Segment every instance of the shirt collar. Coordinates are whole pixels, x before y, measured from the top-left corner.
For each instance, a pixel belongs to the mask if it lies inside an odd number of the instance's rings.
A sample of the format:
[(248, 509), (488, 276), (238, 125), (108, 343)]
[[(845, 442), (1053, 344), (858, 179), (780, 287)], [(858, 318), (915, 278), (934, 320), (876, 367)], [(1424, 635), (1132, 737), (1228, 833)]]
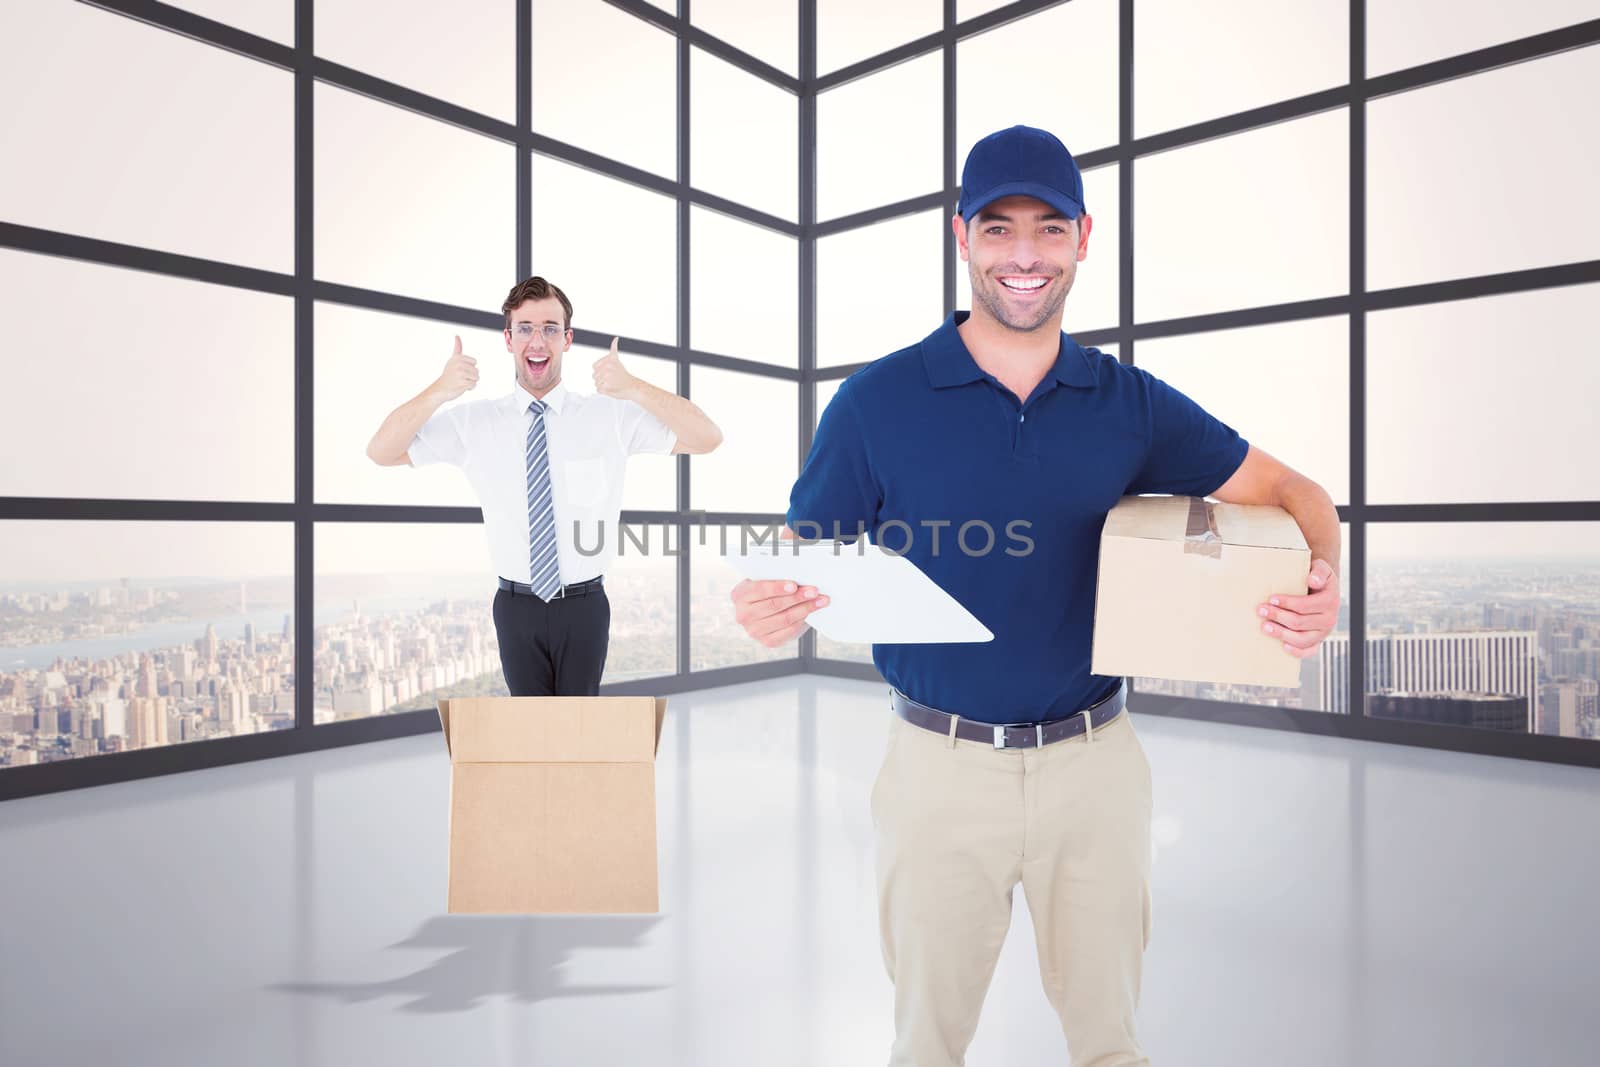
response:
[[(564, 382), (558, 382), (556, 386), (545, 395), (542, 402), (557, 414), (561, 414), (568, 395)], [(516, 404), (516, 411), (520, 414), (527, 414), (530, 405), (535, 398), (517, 382), (514, 392)]]
[[(957, 329), (970, 315), (970, 311), (955, 311), (931, 334), (920, 344), (926, 371), (931, 384), (936, 388), (950, 387), (984, 379), (986, 375), (973, 359)], [(1051, 374), (1060, 384), (1082, 388), (1094, 388), (1097, 382), (1088, 353), (1063, 331), (1061, 335), (1059, 350)]]

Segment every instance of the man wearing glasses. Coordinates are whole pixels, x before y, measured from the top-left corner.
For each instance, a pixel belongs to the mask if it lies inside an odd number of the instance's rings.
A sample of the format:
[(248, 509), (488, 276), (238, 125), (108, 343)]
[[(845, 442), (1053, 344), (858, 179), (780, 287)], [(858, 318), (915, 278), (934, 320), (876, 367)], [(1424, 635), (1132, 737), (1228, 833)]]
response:
[(594, 365), (594, 395), (569, 391), (561, 380), (561, 359), (572, 343), (572, 304), (562, 290), (536, 275), (513, 287), (502, 306), (506, 347), (512, 358), (516, 389), (509, 395), (441, 408), (478, 384), (477, 361), (463, 352), (459, 337), (439, 379), (389, 415), (368, 446), (367, 456), (384, 467), (449, 462), (466, 473), (482, 505), (491, 556), (500, 578), (492, 610), (505, 678), (512, 696), (596, 695), (608, 650), (610, 610), (602, 575), (615, 552), (626, 458), (636, 453), (705, 454), (722, 441), (720, 429), (689, 400), (641, 381), (622, 368), (615, 337), (608, 353)]

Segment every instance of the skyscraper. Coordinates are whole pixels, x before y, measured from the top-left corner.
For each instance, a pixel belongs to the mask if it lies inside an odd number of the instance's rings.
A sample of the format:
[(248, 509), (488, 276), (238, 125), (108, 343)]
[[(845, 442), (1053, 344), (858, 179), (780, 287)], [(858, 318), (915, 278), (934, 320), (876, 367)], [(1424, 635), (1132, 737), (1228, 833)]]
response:
[[(1383, 634), (1369, 636), (1365, 642), (1367, 690), (1373, 693), (1439, 694), (1464, 692), (1520, 697), (1526, 700), (1529, 732), (1539, 718), (1537, 635), (1534, 631), (1486, 631), (1461, 633)], [(1348, 714), (1348, 634), (1330, 635), (1323, 644), (1321, 689), (1324, 709)]]
[(127, 734), (127, 706), (124, 700), (113, 695), (107, 695), (100, 705), (102, 738), (123, 737)]
[(1592, 678), (1559, 678), (1542, 688), (1540, 713), (1536, 721), (1536, 729), (1538, 733), (1571, 737), (1582, 736), (1585, 725), (1600, 717), (1600, 682)]
[(149, 747), (155, 744), (154, 706), (155, 702), (151, 697), (136, 696), (129, 701), (128, 714), (128, 749), (136, 749)]

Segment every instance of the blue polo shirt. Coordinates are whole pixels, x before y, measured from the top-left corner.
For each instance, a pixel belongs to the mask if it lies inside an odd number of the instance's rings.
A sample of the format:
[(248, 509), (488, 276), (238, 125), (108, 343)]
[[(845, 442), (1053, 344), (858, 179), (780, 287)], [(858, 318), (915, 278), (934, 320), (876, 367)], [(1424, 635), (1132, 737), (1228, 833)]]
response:
[[(1055, 365), (1024, 402), (976, 364), (956, 329), (969, 313), (957, 311), (923, 341), (878, 360), (844, 380), (822, 416), (809, 456), (791, 494), (786, 523), (803, 537), (850, 538), (865, 529), (870, 541), (905, 556), (995, 633), (991, 643), (874, 644), (873, 661), (887, 682), (921, 703), (992, 723), (1047, 721), (1068, 716), (1112, 692), (1119, 679), (1090, 673), (1099, 541), (1106, 514), (1124, 495), (1158, 493), (1202, 496), (1214, 492), (1240, 467), (1249, 446), (1239, 434), (1157, 377), (1062, 335)], [(1161, 618), (1151, 615), (1152, 636), (1160, 634)]]

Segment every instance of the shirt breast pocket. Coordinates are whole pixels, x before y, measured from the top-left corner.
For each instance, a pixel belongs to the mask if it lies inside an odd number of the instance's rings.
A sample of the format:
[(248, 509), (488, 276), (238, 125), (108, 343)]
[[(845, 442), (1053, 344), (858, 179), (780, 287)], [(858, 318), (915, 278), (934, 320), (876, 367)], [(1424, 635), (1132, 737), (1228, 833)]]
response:
[(562, 463), (564, 496), (571, 505), (580, 508), (592, 508), (603, 504), (609, 495), (610, 479), (606, 460), (596, 457), (567, 460)]

